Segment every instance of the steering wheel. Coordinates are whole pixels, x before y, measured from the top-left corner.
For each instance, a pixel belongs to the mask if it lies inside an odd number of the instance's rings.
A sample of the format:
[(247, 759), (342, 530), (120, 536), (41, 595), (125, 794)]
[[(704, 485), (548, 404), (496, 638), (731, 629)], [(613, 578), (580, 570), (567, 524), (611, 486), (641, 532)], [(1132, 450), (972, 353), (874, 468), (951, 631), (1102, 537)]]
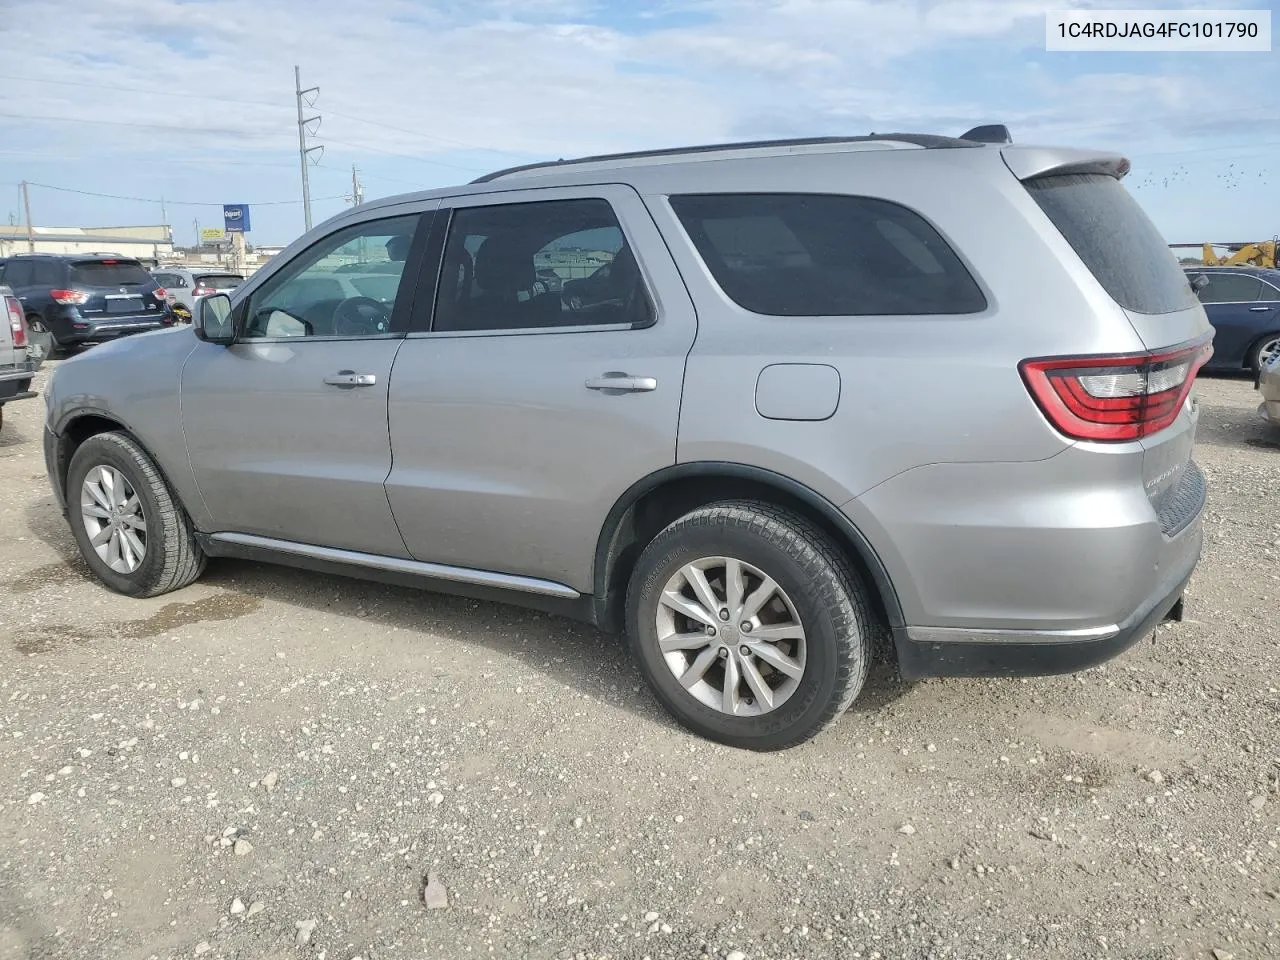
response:
[(370, 297), (358, 296), (342, 300), (335, 308), (333, 321), (335, 334), (341, 336), (364, 336), (390, 332), (391, 305)]

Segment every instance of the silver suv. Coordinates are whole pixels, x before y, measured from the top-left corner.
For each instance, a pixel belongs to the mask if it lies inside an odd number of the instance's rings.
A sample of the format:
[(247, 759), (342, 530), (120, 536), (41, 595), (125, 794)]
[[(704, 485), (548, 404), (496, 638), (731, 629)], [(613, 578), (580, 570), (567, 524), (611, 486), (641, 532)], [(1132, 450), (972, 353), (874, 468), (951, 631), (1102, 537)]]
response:
[(205, 297), (192, 328), (129, 338), (62, 364), (48, 390), (47, 469), (89, 566), (112, 589), (142, 597), (180, 588), (199, 576), (209, 555), (251, 558), (508, 600), (571, 615), (625, 635), (657, 698), (691, 730), (731, 745), (770, 750), (800, 743), (836, 719), (857, 695), (879, 646), (891, 650), (904, 677), (1034, 674), (1078, 670), (1119, 653), (1180, 609), (1182, 593), (1200, 554), (1204, 477), (1191, 459), (1197, 412), (1189, 391), (1211, 348), (1206, 316), (1162, 238), (1119, 181), (1129, 167), (1121, 156), (920, 134), (713, 146), (555, 162), (493, 173), (468, 186), (389, 198), (348, 210), (308, 233), (232, 294)]

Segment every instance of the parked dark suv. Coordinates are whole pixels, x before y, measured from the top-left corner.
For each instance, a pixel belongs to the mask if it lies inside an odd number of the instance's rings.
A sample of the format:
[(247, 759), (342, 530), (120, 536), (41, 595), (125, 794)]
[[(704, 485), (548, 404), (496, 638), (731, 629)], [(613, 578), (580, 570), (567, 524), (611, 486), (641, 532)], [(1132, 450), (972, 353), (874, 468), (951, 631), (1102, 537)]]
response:
[(39, 341), (46, 335), (52, 338), (52, 351), (114, 339), (124, 335), (171, 326), (175, 322), (164, 291), (137, 260), (107, 255), (24, 255), (9, 258), (0, 269), (0, 283), (10, 287), (21, 302), (33, 341)]

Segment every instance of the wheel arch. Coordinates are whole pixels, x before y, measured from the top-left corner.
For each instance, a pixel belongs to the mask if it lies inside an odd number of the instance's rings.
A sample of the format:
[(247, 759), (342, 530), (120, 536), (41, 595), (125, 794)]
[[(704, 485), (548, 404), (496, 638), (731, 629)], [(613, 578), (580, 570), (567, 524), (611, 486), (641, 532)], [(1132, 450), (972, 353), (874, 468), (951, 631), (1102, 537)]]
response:
[(718, 501), (749, 498), (765, 500), (800, 514), (830, 534), (865, 579), (878, 603), (878, 613), (889, 627), (902, 627), (905, 623), (898, 595), (885, 566), (869, 540), (835, 504), (807, 486), (785, 476), (763, 468), (729, 462), (699, 462), (673, 465), (655, 472), (636, 482), (619, 498), (607, 516), (598, 538), (593, 567), (593, 592), (596, 604), (595, 621), (604, 629), (620, 633), (627, 584), (638, 555), (653, 537), (670, 523), (694, 509)]
[(1256, 371), (1254, 364), (1255, 355), (1260, 347), (1265, 341), (1276, 338), (1280, 338), (1280, 326), (1253, 337), (1249, 342), (1245, 350), (1242, 365), (1243, 369)]
[(113, 413), (97, 408), (88, 407), (69, 411), (60, 418), (53, 432), (56, 438), (54, 458), (54, 478), (58, 486), (59, 499), (65, 503), (67, 492), (66, 485), (70, 463), (75, 453), (84, 442), (96, 435), (109, 432), (121, 432), (126, 434), (145, 451), (167, 484), (173, 489), (172, 484), (144, 439), (124, 420)]

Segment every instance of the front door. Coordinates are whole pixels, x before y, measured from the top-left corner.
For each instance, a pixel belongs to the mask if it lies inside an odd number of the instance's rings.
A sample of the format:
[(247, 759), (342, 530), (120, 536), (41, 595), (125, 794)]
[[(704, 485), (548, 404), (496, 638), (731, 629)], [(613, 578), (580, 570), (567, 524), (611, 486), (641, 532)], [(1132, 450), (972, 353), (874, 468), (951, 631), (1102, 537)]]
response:
[(235, 532), (383, 555), (407, 556), (382, 486), (392, 466), (387, 426), (388, 387), (393, 361), (407, 327), (420, 247), (411, 243), (431, 214), (418, 212), (366, 221), (340, 229), (308, 248), (262, 283), (248, 286), (235, 307), (242, 320), (241, 338), (230, 347), (202, 343), (184, 366), (181, 389), (182, 421), (194, 475), (217, 532)]
[(389, 409), (394, 464), (386, 489), (406, 543), (415, 559), (554, 581), (588, 592), (597, 537), (611, 507), (636, 480), (673, 463), (685, 361), (697, 330), (693, 307), (656, 227), (638, 195), (628, 186), (598, 186), (491, 194), (443, 202), (436, 225), (449, 219), (431, 328), (409, 334), (395, 363)]

